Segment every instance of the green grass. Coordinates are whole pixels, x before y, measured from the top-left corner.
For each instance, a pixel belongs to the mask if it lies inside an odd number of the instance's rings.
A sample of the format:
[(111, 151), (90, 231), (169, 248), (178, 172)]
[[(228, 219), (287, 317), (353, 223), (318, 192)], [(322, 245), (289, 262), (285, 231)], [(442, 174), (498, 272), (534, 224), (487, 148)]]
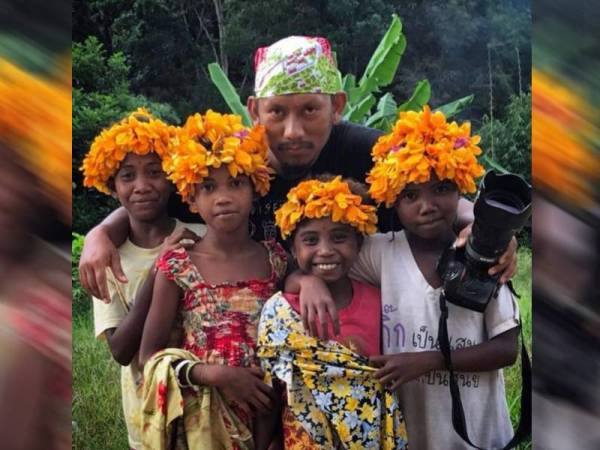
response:
[[(531, 250), (527, 248), (520, 248), (518, 254), (518, 272), (513, 281), (514, 287), (516, 291), (521, 297), (518, 301), (519, 304), (525, 342), (526, 347), (531, 358), (532, 358), (532, 318), (531, 313), (532, 309), (531, 294)], [(504, 370), (506, 395), (512, 422), (516, 428), (520, 412), (521, 374), (520, 356), (516, 365)], [(527, 450), (532, 449), (531, 440), (517, 447), (521, 450)]]
[(97, 341), (93, 334), (93, 322), (89, 313), (73, 317), (73, 403), (72, 410), (73, 430), (72, 436), (74, 449), (88, 449), (121, 450), (128, 448), (126, 425), (123, 418), (120, 390), (120, 367), (112, 358), (105, 342)]
[[(122, 450), (127, 448), (127, 434), (122, 412), (120, 389), (120, 379), (119, 366), (112, 358), (105, 343), (97, 341), (93, 335), (93, 322), (89, 311), (73, 316), (73, 449), (82, 449)], [(519, 302), (524, 336), (528, 350), (531, 356), (531, 249), (521, 248), (518, 254), (518, 274), (513, 280), (516, 291), (521, 295)], [(505, 370), (506, 394), (513, 425), (518, 421), (520, 406), (519, 402), (521, 385), (520, 363)], [(530, 441), (518, 447), (522, 450), (528, 450), (532, 448)]]

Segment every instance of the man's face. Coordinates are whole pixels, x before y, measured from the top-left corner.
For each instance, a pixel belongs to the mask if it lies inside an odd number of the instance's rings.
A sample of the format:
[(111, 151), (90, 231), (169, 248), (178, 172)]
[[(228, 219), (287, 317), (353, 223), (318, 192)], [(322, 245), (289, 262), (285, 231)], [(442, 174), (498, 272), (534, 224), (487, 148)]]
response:
[(341, 93), (335, 95), (319, 94), (293, 94), (257, 99), (251, 97), (248, 101), (248, 108), (254, 121), (265, 126), (272, 155), (275, 159), (273, 166), (281, 175), (293, 177), (305, 174), (315, 162), (326, 143), (330, 135), (333, 124), (339, 120), (346, 101), (345, 94)]

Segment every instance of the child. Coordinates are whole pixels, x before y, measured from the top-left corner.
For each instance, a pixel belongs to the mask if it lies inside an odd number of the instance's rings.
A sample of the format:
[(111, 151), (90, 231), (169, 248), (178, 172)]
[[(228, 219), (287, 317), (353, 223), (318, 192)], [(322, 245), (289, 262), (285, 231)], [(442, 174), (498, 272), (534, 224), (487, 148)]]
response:
[[(117, 281), (111, 271), (107, 270), (111, 300), (109, 304), (94, 298), (95, 333), (97, 338), (106, 340), (113, 357), (121, 366), (121, 384), (124, 415), (128, 431), (129, 446), (133, 449), (141, 449), (141, 372), (137, 358), (144, 322), (149, 308), (154, 277), (150, 271), (161, 249), (164, 240), (175, 230), (178, 235), (182, 236), (187, 225), (169, 217), (167, 213), (167, 202), (172, 188), (162, 169), (162, 163), (168, 158), (173, 130), (161, 121), (154, 118), (145, 110), (141, 109), (101, 133), (94, 141), (83, 163), (84, 184), (115, 196), (125, 208), (129, 216), (130, 228), (129, 237), (118, 249), (128, 282), (124, 283)], [(203, 226), (196, 225), (196, 231), (201, 233)]]
[[(374, 376), (393, 390), (398, 388), (411, 445), (420, 450), (472, 448), (458, 436), (452, 426), (448, 376), (437, 340), (438, 321), (440, 316), (439, 299), (442, 283), (436, 271), (436, 263), (443, 250), (455, 241), (453, 229), (459, 193), (476, 191), (474, 179), (483, 174), (483, 169), (477, 162), (479, 136), (470, 137), (470, 124), (447, 123), (443, 113), (432, 113), (427, 106), (422, 111), (402, 113), (391, 134), (381, 138), (373, 149), (375, 164), (367, 179), (370, 184), (370, 194), (377, 201), (394, 207), (405, 229), (401, 232), (375, 235), (366, 241), (352, 272), (354, 276), (382, 286), (383, 340), (384, 355), (370, 358), (379, 369)], [(509, 440), (512, 433), (506, 402), (501, 368), (513, 364), (517, 354), (517, 340), (519, 323), (517, 306), (507, 287), (502, 287), (497, 298), (492, 300), (483, 314), (450, 304), (448, 324), (454, 368), (458, 376), (470, 437), (475, 444), (487, 448), (502, 448)]]
[[(249, 235), (249, 216), (255, 191), (263, 196), (269, 189), (269, 173), (265, 164), (267, 149), (263, 127), (243, 128), (240, 116), (218, 114), (210, 110), (204, 115), (197, 114), (189, 118), (177, 136), (178, 144), (166, 168), (169, 178), (174, 181), (181, 196), (207, 224), (207, 234), (188, 251), (181, 249), (166, 252), (159, 260), (152, 303), (144, 329), (140, 355), (144, 368), (144, 447), (155, 448), (175, 440), (177, 448), (253, 448), (253, 417), (265, 414), (271, 407), (271, 388), (263, 382), (256, 355), (257, 326), (263, 304), (274, 292), (285, 273), (286, 259), (284, 250), (274, 242), (256, 243)], [(184, 333), (182, 349), (167, 349), (170, 328), (178, 321), (182, 322)], [(255, 432), (259, 432), (261, 422), (257, 419)]]
[(402, 416), (392, 396), (385, 394), (382, 387), (372, 376), (373, 369), (367, 366), (369, 357), (380, 353), (380, 290), (360, 282), (349, 280), (348, 273), (357, 256), (365, 234), (374, 232), (377, 219), (375, 207), (365, 203), (366, 192), (359, 183), (342, 181), (340, 177), (302, 182), (288, 193), (288, 200), (276, 213), (276, 222), (284, 239), (289, 237), (293, 254), (301, 271), (319, 278), (326, 283), (340, 312), (342, 328), (335, 342), (320, 343), (304, 334), (299, 312), (298, 296), (278, 293), (267, 302), (262, 315), (259, 330), (259, 352), (263, 367), (269, 375), (287, 384), (287, 397), (283, 410), (284, 449), (355, 448), (405, 448), (406, 438)]

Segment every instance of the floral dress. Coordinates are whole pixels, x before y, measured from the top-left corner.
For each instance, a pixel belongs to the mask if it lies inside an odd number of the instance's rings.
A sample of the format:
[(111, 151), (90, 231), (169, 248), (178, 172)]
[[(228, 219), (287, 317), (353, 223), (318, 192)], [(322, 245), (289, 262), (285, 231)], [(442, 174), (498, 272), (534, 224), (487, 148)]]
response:
[[(211, 284), (205, 281), (185, 249), (178, 249), (165, 253), (157, 263), (158, 269), (165, 274), (168, 279), (175, 282), (183, 291), (178, 318), (181, 322), (184, 334), (182, 348), (194, 354), (202, 363), (244, 367), (259, 366), (256, 352), (258, 323), (264, 303), (276, 292), (278, 282), (283, 279), (287, 267), (286, 253), (280, 245), (273, 241), (264, 241), (263, 244), (267, 250), (271, 269), (270, 275), (267, 279)], [(251, 427), (251, 416), (237, 405), (231, 404), (232, 409), (237, 413), (242, 421)]]
[(293, 310), (281, 293), (273, 296), (265, 305), (260, 322), (258, 344), (262, 367), (269, 378), (285, 382), (287, 403), (283, 412), (284, 445), (286, 450), (329, 449), (361, 449), (396, 450), (408, 448), (405, 423), (395, 395), (386, 390), (373, 376), (376, 369), (368, 365), (368, 359), (334, 341), (320, 341), (305, 334), (299, 314)]

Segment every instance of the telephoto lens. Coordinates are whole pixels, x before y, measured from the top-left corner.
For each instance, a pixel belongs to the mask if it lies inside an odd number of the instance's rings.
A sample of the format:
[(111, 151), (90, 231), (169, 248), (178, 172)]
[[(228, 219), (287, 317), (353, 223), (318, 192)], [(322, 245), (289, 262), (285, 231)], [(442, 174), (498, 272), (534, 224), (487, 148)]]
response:
[(513, 236), (525, 225), (531, 214), (531, 187), (519, 176), (512, 174), (498, 174), (493, 171), (489, 171), (482, 180), (478, 195), (475, 201), (474, 210), (475, 219), (470, 237), (466, 246), (466, 252), (467, 264), (473, 268), (485, 271), (490, 267), (495, 264), (499, 256), (503, 254)]
[(464, 249), (451, 247), (446, 250), (438, 262), (438, 272), (444, 281), (444, 295), (449, 302), (470, 309), (481, 312), (485, 311), (487, 305), (498, 289), (498, 275), (492, 277), (488, 273), (488, 269), (493, 266), (505, 251), (510, 241), (517, 231), (524, 226), (531, 214), (531, 188), (521, 177), (511, 174), (500, 174), (490, 171), (483, 178), (474, 207), (475, 220), (472, 228), (472, 232)]

